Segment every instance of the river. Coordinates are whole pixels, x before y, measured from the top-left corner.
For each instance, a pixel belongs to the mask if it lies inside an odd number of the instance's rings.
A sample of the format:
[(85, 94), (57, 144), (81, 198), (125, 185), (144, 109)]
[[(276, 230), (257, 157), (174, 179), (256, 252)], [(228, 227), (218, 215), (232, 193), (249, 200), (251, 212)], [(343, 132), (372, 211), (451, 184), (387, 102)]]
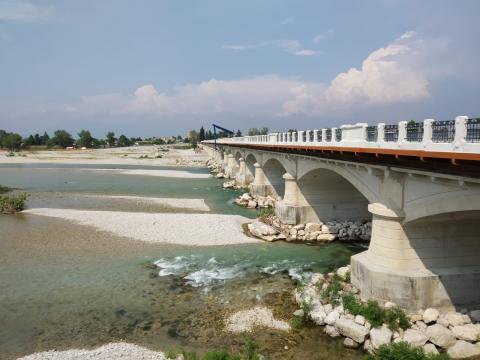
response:
[[(289, 320), (295, 308), (291, 293), (300, 274), (313, 271), (326, 271), (347, 264), (351, 255), (361, 250), (357, 246), (337, 243), (325, 245), (288, 244), (283, 242), (220, 246), (193, 246), (139, 241), (62, 219), (26, 213), (13, 216), (0, 216), (0, 351), (1, 359), (13, 359), (30, 353), (52, 349), (90, 348), (114, 341), (127, 341), (158, 350), (183, 348), (200, 352), (214, 348), (225, 348), (239, 352), (244, 342), (242, 335), (226, 336), (223, 330), (225, 317), (235, 311), (261, 305), (271, 307), (276, 317)], [(0, 165), (0, 184), (25, 190), (31, 195), (27, 208), (50, 208), (123, 212), (228, 214), (254, 218), (257, 212), (239, 207), (232, 203), (239, 191), (221, 189), (222, 181), (214, 178), (134, 175), (128, 171), (156, 170), (204, 175), (209, 173), (205, 169), (140, 166), (71, 165), (49, 164), (18, 164)], [(260, 345), (261, 353), (272, 359), (356, 359), (362, 357), (360, 352), (343, 348), (341, 340), (330, 339), (317, 327), (308, 325), (288, 333), (277, 330), (259, 329), (251, 335)], [(97, 195), (161, 197), (184, 199), (204, 199), (209, 208), (201, 210), (181, 206), (173, 207), (115, 198), (102, 198)]]

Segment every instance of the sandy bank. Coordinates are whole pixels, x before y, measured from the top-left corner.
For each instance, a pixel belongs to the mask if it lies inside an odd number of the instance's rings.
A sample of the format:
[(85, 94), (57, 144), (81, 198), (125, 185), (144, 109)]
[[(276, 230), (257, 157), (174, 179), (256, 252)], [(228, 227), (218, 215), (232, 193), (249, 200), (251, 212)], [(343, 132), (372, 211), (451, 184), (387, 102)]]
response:
[(290, 331), (290, 325), (284, 321), (275, 319), (271, 309), (257, 306), (255, 308), (247, 310), (239, 311), (230, 316), (226, 322), (226, 330), (235, 333), (250, 332), (257, 327), (265, 327), (285, 331)]
[(180, 170), (166, 170), (132, 169), (89, 169), (85, 168), (80, 170), (85, 171), (113, 172), (121, 174), (130, 175), (150, 176), (163, 177), (186, 178), (193, 178), (202, 179), (211, 177), (211, 174), (194, 173), (186, 171)]
[(151, 213), (104, 211), (40, 208), (32, 208), (22, 213), (65, 219), (83, 225), (93, 227), (100, 231), (106, 231), (116, 235), (147, 242), (170, 243), (185, 245), (205, 246), (253, 243), (262, 241), (246, 236), (242, 231), (242, 224), (251, 220), (242, 216), (232, 215), (202, 214), (175, 214), (165, 213), (161, 214)]
[(111, 360), (115, 359), (136, 360), (165, 360), (167, 359), (163, 353), (159, 352), (155, 352), (150, 350), (133, 344), (123, 343), (110, 343), (92, 350), (75, 349), (64, 351), (57, 351), (53, 350), (44, 352), (37, 353), (20, 358), (17, 360), (93, 360)]
[(81, 194), (78, 196), (82, 196), (86, 198), (114, 199), (133, 201), (139, 203), (149, 203), (158, 205), (163, 206), (175, 208), (186, 209), (198, 211), (210, 211), (209, 207), (206, 203), (204, 199), (197, 199), (175, 198), (166, 198), (144, 197), (137, 196), (111, 195), (85, 195)]

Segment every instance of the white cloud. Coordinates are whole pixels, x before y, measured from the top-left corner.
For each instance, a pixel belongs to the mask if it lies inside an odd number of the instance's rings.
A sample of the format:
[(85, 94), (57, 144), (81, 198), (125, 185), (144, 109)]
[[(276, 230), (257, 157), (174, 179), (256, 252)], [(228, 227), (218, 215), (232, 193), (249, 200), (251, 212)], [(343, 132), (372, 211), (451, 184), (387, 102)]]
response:
[(53, 7), (47, 6), (36, 5), (30, 2), (21, 0), (9, 0), (5, 1), (0, 1), (0, 20), (22, 22), (36, 22), (48, 20), (53, 14)]
[(294, 40), (287, 39), (285, 40), (273, 40), (255, 44), (238, 44), (224, 45), (223, 48), (227, 50), (242, 51), (270, 47), (278, 48), (290, 54), (300, 56), (311, 56), (319, 54), (319, 51), (311, 49), (305, 48), (301, 42)]
[(331, 36), (333, 33), (333, 29), (330, 29), (325, 32), (317, 35), (312, 39), (312, 41), (314, 44), (318, 44), (320, 43)]
[[(204, 82), (179, 86), (170, 94), (160, 92), (151, 84), (139, 87), (131, 97), (114, 94), (82, 98), (82, 104), (71, 105), (76, 109), (111, 113), (165, 115), (234, 113), (257, 116), (283, 116), (297, 114), (312, 116), (343, 114), (366, 107), (403, 102), (419, 101), (428, 97), (428, 82), (424, 70), (417, 60), (422, 53), (423, 42), (417, 39), (415, 33), (407, 33), (383, 48), (373, 51), (363, 62), (360, 68), (352, 68), (345, 72), (339, 74), (328, 84), (307, 81), (297, 78), (268, 75), (256, 76), (244, 79), (222, 80), (212, 79)], [(305, 51), (294, 40), (281, 44), (289, 51)]]

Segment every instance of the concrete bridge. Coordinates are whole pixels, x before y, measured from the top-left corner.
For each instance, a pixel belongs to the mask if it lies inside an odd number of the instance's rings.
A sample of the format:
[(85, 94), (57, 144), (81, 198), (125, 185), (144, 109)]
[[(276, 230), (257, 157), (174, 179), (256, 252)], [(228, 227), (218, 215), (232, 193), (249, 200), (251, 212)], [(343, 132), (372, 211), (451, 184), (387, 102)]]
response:
[(212, 158), (223, 164), (227, 175), (257, 194), (274, 196), (280, 199), (275, 210), (283, 222), (292, 224), (335, 219), (372, 219), (372, 236), (368, 250), (352, 257), (352, 283), (360, 289), (362, 297), (394, 302), (410, 310), (424, 309), (431, 306), (442, 308), (460, 307), (480, 304), (480, 120), (459, 116), (455, 120), (445, 121), (426, 120), (422, 123), (404, 122), (394, 125), (379, 124), (375, 126), (364, 124), (347, 125), (337, 128), (219, 139), (215, 147), (214, 142), (204, 142), (204, 146)]

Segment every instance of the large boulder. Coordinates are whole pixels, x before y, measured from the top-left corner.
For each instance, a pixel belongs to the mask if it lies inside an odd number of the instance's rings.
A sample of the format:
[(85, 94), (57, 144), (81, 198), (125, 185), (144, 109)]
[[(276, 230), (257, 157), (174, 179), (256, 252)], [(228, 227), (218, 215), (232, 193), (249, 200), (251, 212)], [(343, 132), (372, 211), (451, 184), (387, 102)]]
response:
[(356, 349), (361, 345), (352, 339), (347, 337), (344, 341), (344, 346), (348, 348), (355, 349)]
[(342, 267), (338, 268), (336, 272), (338, 276), (345, 280), (346, 278), (347, 273), (351, 272), (350, 271), (350, 268), (347, 266)]
[(432, 343), (428, 343), (423, 346), (423, 351), (424, 349), (425, 354), (431, 354), (435, 355), (440, 353), (439, 352), (435, 345), (431, 344)]
[(328, 335), (333, 338), (339, 337), (340, 335), (340, 334), (336, 328), (334, 326), (326, 325), (324, 329), (324, 332)]
[(307, 223), (305, 226), (305, 232), (308, 233), (321, 232), (322, 226), (322, 224), (316, 223)]
[(470, 343), (463, 340), (457, 340), (454, 345), (448, 348), (447, 353), (452, 359), (467, 359), (480, 356), (480, 346), (475, 345)]
[(403, 337), (403, 341), (404, 341), (415, 347), (419, 347), (425, 345), (425, 344), (428, 340), (428, 339), (425, 333), (419, 330), (411, 329), (407, 329), (404, 333)]
[(450, 330), (439, 324), (435, 324), (427, 327), (426, 334), (430, 341), (431, 342), (436, 345), (443, 348), (447, 348), (455, 344), (456, 339), (454, 333)]
[(454, 312), (450, 312), (445, 315), (444, 318), (448, 322), (450, 326), (456, 326), (463, 325), (467, 323), (465, 318), (462, 314)]
[(251, 234), (259, 238), (267, 240), (273, 240), (275, 235), (278, 233), (277, 230), (270, 226), (264, 223), (259, 221), (255, 221), (255, 222), (248, 224), (248, 228)]
[(473, 342), (474, 342), (480, 339), (480, 329), (478, 326), (471, 324), (467, 324), (465, 325), (453, 326), (451, 330), (453, 332), (457, 339), (462, 340)]
[(326, 234), (322, 233), (317, 236), (317, 241), (324, 242), (330, 242), (336, 239), (336, 235), (334, 234), (324, 233)]
[(383, 326), (379, 328), (372, 328), (370, 331), (370, 339), (372, 343), (372, 345), (375, 350), (379, 348), (381, 346), (385, 344), (389, 344), (391, 341), (393, 333), (392, 332), (388, 327), (384, 326)]
[(345, 317), (340, 317), (335, 323), (335, 327), (342, 335), (352, 339), (356, 342), (362, 344), (365, 340), (365, 338), (368, 334), (368, 330), (363, 326), (356, 323), (352, 320), (344, 318)]
[(325, 319), (325, 323), (328, 325), (334, 325), (336, 321), (340, 316), (340, 314), (335, 310), (334, 310), (330, 312)]
[(321, 326), (325, 325), (325, 319), (327, 316), (322, 304), (316, 304), (310, 312), (309, 315), (311, 319), (316, 325), (320, 325)]
[(429, 308), (425, 310), (423, 314), (423, 321), (427, 324), (437, 321), (437, 320), (439, 316), (439, 311), (433, 308)]

